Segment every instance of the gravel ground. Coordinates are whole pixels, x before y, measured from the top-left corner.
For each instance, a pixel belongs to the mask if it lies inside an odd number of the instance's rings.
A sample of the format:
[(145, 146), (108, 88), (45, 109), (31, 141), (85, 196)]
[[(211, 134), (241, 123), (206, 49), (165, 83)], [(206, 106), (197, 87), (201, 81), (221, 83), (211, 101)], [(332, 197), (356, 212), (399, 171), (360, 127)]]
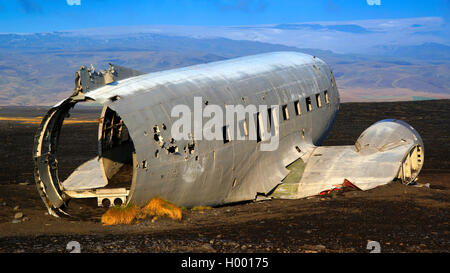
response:
[[(378, 241), (382, 252), (449, 252), (450, 186), (449, 152), (450, 100), (434, 101), (390, 103), (355, 103), (343, 104), (334, 128), (324, 145), (336, 145), (353, 144), (360, 133), (374, 122), (384, 118), (399, 118), (411, 124), (421, 135), (425, 144), (425, 164), (419, 180), (421, 184), (429, 183), (431, 187), (411, 187), (394, 183), (365, 192), (355, 191), (346, 192), (326, 197), (315, 197), (297, 200), (276, 200), (243, 203), (198, 211), (185, 210), (181, 222), (162, 218), (155, 221), (145, 220), (132, 225), (102, 226), (99, 220), (104, 209), (95, 207), (95, 201), (77, 201), (70, 204), (72, 210), (80, 217), (76, 219), (59, 219), (47, 215), (33, 182), (33, 163), (31, 157), (32, 139), (38, 125), (4, 121), (0, 122), (1, 153), (0, 181), (0, 252), (69, 252), (66, 248), (70, 241), (79, 241), (82, 252), (127, 252), (161, 252), (264, 253), (268, 252), (289, 253), (302, 253), (367, 252), (368, 241)], [(77, 136), (75, 143), (62, 149), (61, 154), (66, 157), (60, 160), (62, 176), (68, 175), (73, 169), (85, 160), (96, 154), (96, 124), (68, 125), (62, 136), (62, 144), (70, 137)], [(0, 116), (29, 116), (42, 115), (44, 109), (1, 107)], [(98, 109), (83, 109), (76, 113), (83, 118), (96, 118)], [(94, 140), (86, 144), (87, 139)]]

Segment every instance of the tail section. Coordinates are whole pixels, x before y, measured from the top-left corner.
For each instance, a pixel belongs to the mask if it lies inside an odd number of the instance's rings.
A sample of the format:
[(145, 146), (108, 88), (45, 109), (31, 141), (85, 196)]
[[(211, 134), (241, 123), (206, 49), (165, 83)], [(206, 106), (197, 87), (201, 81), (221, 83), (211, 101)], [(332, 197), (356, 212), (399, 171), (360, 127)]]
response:
[[(313, 147), (307, 158), (303, 158), (304, 164), (290, 173), (284, 180), (286, 185), (281, 184), (273, 193), (274, 198), (301, 198), (316, 195), (321, 192), (340, 185), (346, 180), (350, 181), (361, 190), (366, 190), (389, 183), (395, 179), (400, 179), (403, 183), (408, 184), (414, 181), (418, 175), (424, 163), (424, 151), (422, 139), (415, 129), (409, 125), (399, 120), (383, 120), (374, 124), (364, 131), (353, 146)], [(289, 181), (291, 173), (301, 177), (295, 182)]]

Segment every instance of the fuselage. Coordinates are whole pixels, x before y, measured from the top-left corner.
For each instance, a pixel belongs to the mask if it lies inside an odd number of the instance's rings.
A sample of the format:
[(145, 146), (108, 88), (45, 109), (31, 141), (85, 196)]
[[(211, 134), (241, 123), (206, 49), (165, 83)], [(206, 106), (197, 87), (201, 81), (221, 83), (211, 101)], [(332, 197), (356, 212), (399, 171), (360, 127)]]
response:
[[(328, 66), (316, 57), (294, 52), (275, 52), (147, 74), (122, 67), (99, 73), (83, 67), (76, 73), (77, 83), (73, 95), (51, 108), (43, 119), (34, 140), (35, 178), (38, 190), (51, 215), (66, 214), (65, 208), (71, 198), (97, 198), (98, 204), (105, 206), (104, 201), (142, 205), (155, 197), (161, 197), (181, 206), (216, 205), (256, 199), (260, 195), (271, 198), (294, 199), (315, 195), (348, 181), (360, 189), (365, 190), (389, 183), (397, 178), (407, 184), (414, 182), (423, 165), (424, 155), (423, 143), (417, 131), (406, 123), (396, 120), (384, 120), (376, 123), (364, 131), (354, 145), (318, 147), (331, 128), (339, 109), (339, 95), (333, 74)], [(64, 119), (75, 104), (93, 102), (103, 104), (98, 133), (98, 156), (82, 164), (64, 181), (59, 180), (57, 150), (59, 135)]]
[[(319, 144), (331, 127), (339, 106), (339, 96), (333, 75), (329, 67), (321, 60), (315, 57), (295, 52), (275, 52), (148, 74), (124, 80), (113, 86), (106, 86), (85, 95), (103, 103), (120, 115), (127, 126), (135, 147), (138, 167), (136, 174), (135, 186), (130, 196), (130, 202), (141, 203), (148, 201), (150, 196), (161, 196), (182, 206), (201, 205), (214, 205), (223, 203), (253, 199), (257, 193), (267, 193), (280, 183), (287, 172), (285, 167), (300, 156), (304, 146)], [(263, 140), (202, 140), (194, 139), (177, 141), (169, 145), (177, 148), (177, 152), (167, 152), (155, 138), (155, 133), (167, 143), (172, 138), (170, 130), (175, 119), (171, 117), (171, 110), (178, 105), (185, 105), (194, 109), (194, 97), (201, 98), (202, 105), (218, 105), (226, 113), (226, 105), (279, 106), (279, 147), (274, 151), (261, 151), (260, 146), (267, 142)], [(235, 130), (240, 130), (239, 126), (243, 120), (235, 120)], [(119, 96), (121, 100), (107, 101), (113, 96)], [(203, 125), (210, 119), (202, 117)], [(250, 116), (244, 117), (248, 125)], [(260, 125), (256, 130), (263, 130)]]

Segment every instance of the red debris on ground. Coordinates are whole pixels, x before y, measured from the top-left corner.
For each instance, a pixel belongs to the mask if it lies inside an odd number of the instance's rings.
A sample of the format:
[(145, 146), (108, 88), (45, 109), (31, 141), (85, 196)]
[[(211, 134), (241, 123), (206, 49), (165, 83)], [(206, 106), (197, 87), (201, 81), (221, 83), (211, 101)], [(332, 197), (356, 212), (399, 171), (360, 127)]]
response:
[(349, 188), (357, 190), (362, 190), (348, 180), (346, 179), (345, 178), (343, 184), (334, 186), (331, 189), (320, 192), (319, 195), (326, 195), (330, 194), (334, 192), (339, 192), (344, 191), (345, 188)]

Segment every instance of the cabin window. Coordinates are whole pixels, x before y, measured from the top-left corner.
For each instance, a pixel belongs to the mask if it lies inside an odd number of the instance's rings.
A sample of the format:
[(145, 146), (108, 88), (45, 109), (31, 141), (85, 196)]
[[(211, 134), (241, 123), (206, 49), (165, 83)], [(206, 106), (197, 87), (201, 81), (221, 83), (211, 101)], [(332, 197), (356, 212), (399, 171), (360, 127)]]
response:
[(248, 127), (247, 120), (245, 119), (241, 121), (240, 120), (241, 136), (248, 136)]
[(294, 102), (295, 109), (296, 113), (296, 115), (301, 115), (301, 110), (300, 101), (298, 100)]
[(289, 120), (289, 112), (288, 107), (287, 105), (283, 105), (282, 107), (283, 115), (284, 120)]
[(227, 126), (223, 126), (222, 128), (223, 136), (223, 142), (226, 143), (230, 142), (231, 139), (230, 134), (230, 130), (228, 124)]
[(268, 118), (268, 129), (270, 129), (272, 125), (272, 109), (270, 108), (269, 107), (267, 112)]
[(324, 95), (326, 104), (329, 104), (330, 102), (328, 92), (326, 89), (324, 92)]
[(306, 100), (306, 107), (308, 112), (312, 110), (312, 104), (311, 97), (307, 97)]
[(263, 129), (262, 126), (262, 120), (259, 112), (257, 113), (256, 114), (256, 128), (257, 138), (257, 142), (260, 142), (262, 140), (261, 137), (262, 134), (261, 133)]
[(321, 108), (322, 107), (321, 96), (320, 98), (320, 93), (315, 95), (316, 97), (316, 103), (318, 108)]

